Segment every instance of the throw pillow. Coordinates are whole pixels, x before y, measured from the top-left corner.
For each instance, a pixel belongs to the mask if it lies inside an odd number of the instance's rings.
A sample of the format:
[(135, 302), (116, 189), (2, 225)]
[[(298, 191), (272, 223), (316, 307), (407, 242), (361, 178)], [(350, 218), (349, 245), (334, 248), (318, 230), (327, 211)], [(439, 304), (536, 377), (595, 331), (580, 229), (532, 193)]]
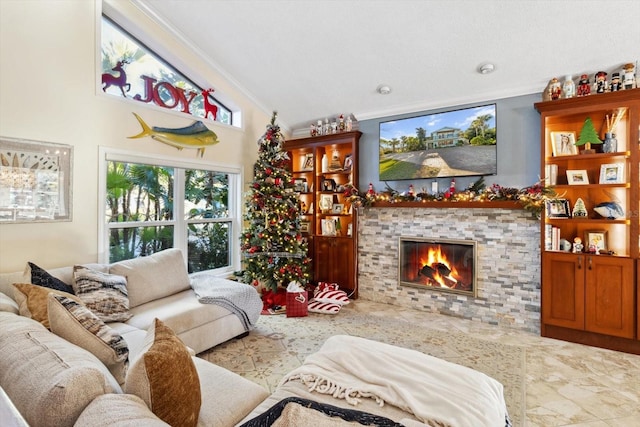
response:
[(86, 307), (66, 297), (60, 295), (50, 294), (48, 298), (48, 313), (51, 331), (57, 335), (78, 346), (83, 348), (93, 354), (108, 368), (120, 385), (124, 383), (128, 366), (128, 360), (129, 350), (126, 342), (121, 335), (108, 326)]
[(336, 314), (341, 310), (341, 305), (333, 303), (320, 302), (313, 300), (308, 305), (308, 311), (312, 313), (329, 314)]
[(337, 290), (325, 290), (317, 293), (314, 298), (315, 301), (331, 303), (342, 305), (346, 305), (350, 303), (348, 296), (345, 291)]
[(73, 286), (75, 293), (91, 311), (93, 311), (103, 322), (124, 322), (130, 319), (132, 315), (129, 311), (129, 303), (127, 289), (127, 282), (125, 277), (101, 272), (82, 266), (74, 266), (74, 281)]
[(31, 283), (41, 286), (61, 291), (72, 294), (75, 294), (72, 286), (57, 278), (48, 273), (48, 272), (35, 264), (30, 262), (27, 262), (30, 268), (31, 276)]
[(201, 403), (201, 391), (199, 377), (193, 361), (186, 347), (170, 328), (156, 318), (148, 331), (144, 346), (138, 357), (132, 361), (125, 382), (125, 393), (136, 395), (142, 398), (156, 416), (172, 426), (197, 426)]
[(18, 304), (20, 315), (31, 318), (43, 324), (46, 328), (50, 328), (48, 313), (48, 295), (52, 293), (65, 296), (77, 302), (82, 303), (77, 297), (71, 294), (49, 288), (31, 284), (22, 284), (14, 283), (14, 298)]

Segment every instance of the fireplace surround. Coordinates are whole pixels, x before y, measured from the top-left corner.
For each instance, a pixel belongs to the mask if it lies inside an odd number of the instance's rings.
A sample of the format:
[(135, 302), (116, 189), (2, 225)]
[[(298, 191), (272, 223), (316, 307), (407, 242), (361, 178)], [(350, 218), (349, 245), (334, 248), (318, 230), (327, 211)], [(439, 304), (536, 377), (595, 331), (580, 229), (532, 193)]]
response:
[[(529, 331), (535, 333), (540, 333), (540, 223), (527, 211), (520, 208), (494, 207), (471, 208), (454, 203), (443, 203), (444, 207), (371, 207), (364, 209), (358, 219), (358, 276), (359, 298), (390, 304), (400, 307), (444, 314), (476, 321)], [(427, 239), (450, 239), (471, 240), (477, 243), (475, 295), (435, 291), (430, 288), (401, 285), (399, 278), (399, 236), (409, 236)]]

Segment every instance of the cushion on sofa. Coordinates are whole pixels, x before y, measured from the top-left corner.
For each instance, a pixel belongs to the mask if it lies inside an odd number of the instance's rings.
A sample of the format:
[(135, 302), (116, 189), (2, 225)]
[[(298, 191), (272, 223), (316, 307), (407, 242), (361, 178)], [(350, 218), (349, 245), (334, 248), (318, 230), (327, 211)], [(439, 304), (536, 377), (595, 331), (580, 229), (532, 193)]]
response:
[(148, 256), (118, 262), (111, 265), (109, 269), (110, 273), (126, 277), (130, 305), (131, 309), (147, 302), (155, 300), (190, 289), (190, 283), (182, 252), (178, 249), (173, 248), (161, 251)]
[(13, 299), (1, 292), (0, 293), (0, 311), (6, 312), (10, 312), (15, 314), (19, 314), (19, 307), (17, 303)]
[(128, 394), (106, 394), (97, 397), (87, 406), (78, 419), (74, 427), (166, 427), (170, 425), (161, 420), (151, 412), (142, 399), (134, 395)]
[(35, 264), (31, 262), (27, 262), (31, 273), (31, 283), (41, 286), (61, 291), (68, 293), (75, 294), (72, 286), (57, 278), (53, 276), (45, 270)]
[(0, 312), (0, 383), (7, 394), (31, 427), (46, 426), (72, 426), (82, 411), (95, 397), (107, 393), (121, 393), (121, 388), (106, 368), (95, 356), (48, 331), (40, 323), (28, 318), (9, 313)]
[(32, 284), (24, 283), (16, 283), (14, 286), (14, 297), (19, 307), (19, 311), (20, 315), (31, 318), (43, 324), (46, 328), (50, 327), (48, 315), (48, 295), (52, 293), (65, 296), (70, 298), (77, 302), (81, 303), (81, 301), (77, 296), (60, 291)]
[(159, 418), (173, 426), (197, 426), (201, 403), (200, 381), (193, 361), (186, 347), (169, 327), (164, 324), (157, 318), (153, 325), (149, 328), (143, 352), (132, 362), (126, 377), (125, 386), (126, 393), (139, 396)]
[(194, 357), (193, 360), (200, 379), (200, 388), (203, 403), (201, 407), (199, 425), (216, 426), (230, 426), (235, 425), (251, 412), (257, 406), (270, 395), (265, 388), (229, 370), (200, 358)]
[(129, 302), (127, 288), (127, 281), (125, 277), (118, 275), (106, 273), (95, 270), (82, 266), (75, 266), (73, 287), (76, 294), (90, 310), (105, 322), (126, 321), (133, 316), (129, 311)]
[(126, 342), (123, 337), (108, 326), (86, 307), (64, 296), (50, 294), (48, 300), (48, 309), (50, 326), (53, 333), (90, 352), (100, 360), (109, 370), (120, 384), (124, 383), (128, 366), (128, 360), (129, 350)]

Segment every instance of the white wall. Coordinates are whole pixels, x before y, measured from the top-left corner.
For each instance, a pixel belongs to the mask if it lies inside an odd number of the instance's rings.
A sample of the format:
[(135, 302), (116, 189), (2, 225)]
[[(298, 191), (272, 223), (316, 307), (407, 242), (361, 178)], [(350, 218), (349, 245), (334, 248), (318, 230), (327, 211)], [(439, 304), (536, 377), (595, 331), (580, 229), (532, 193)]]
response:
[[(97, 76), (102, 72), (96, 69), (96, 27), (101, 4), (88, 0), (1, 0), (0, 5), (0, 136), (69, 144), (74, 146), (73, 179), (73, 218), (71, 222), (25, 224), (0, 224), (0, 272), (22, 271), (27, 260), (48, 268), (83, 262), (97, 262), (98, 186), (98, 147), (103, 146), (190, 159), (196, 157), (196, 150), (178, 150), (147, 138), (134, 140), (126, 139), (141, 130), (131, 112), (139, 113), (150, 125), (169, 127), (187, 126), (194, 119), (103, 95), (97, 91)], [(263, 134), (271, 114), (258, 108), (221, 76), (127, 2), (119, 2), (128, 16), (146, 30), (154, 32), (171, 50), (222, 93), (233, 99), (242, 110), (243, 130), (207, 121), (206, 125), (217, 133), (220, 143), (207, 149), (204, 158), (212, 163), (242, 166), (245, 171), (245, 182), (251, 180), (252, 167), (257, 157), (256, 141)]]

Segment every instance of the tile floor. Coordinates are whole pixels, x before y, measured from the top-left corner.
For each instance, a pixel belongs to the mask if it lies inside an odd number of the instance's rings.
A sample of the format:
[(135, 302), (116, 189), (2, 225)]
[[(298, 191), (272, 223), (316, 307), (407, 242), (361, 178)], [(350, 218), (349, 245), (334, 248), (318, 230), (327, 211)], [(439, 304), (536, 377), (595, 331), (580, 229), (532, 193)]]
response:
[(595, 427), (640, 427), (640, 356), (607, 350), (545, 338), (534, 334), (447, 316), (411, 310), (402, 310), (397, 307), (359, 299), (354, 303), (357, 309), (371, 314), (401, 318), (421, 323), (430, 327), (446, 330), (453, 328), (480, 338), (526, 347), (526, 427), (568, 426)]

